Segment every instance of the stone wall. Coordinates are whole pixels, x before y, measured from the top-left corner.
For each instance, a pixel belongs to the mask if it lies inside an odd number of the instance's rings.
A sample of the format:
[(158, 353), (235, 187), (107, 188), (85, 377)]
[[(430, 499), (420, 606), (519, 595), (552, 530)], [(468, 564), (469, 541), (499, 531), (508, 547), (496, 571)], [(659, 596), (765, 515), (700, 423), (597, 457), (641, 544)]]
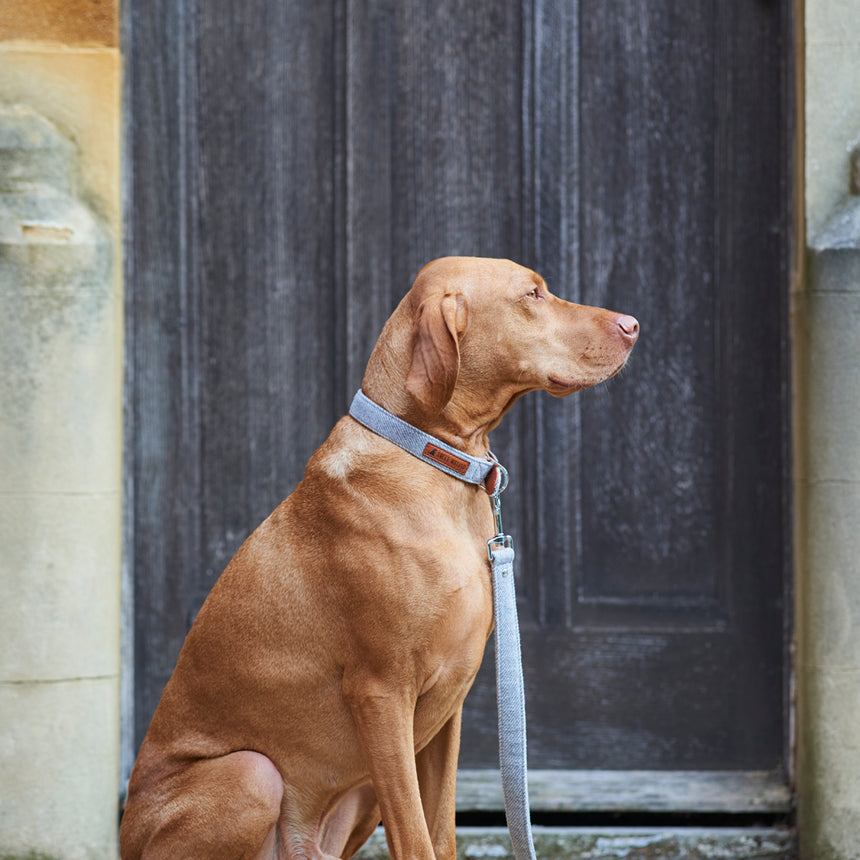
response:
[(797, 593), (798, 769), (799, 823), (802, 857), (806, 860), (855, 860), (860, 857), (860, 195), (860, 0), (805, 0), (805, 171), (806, 267), (795, 300), (796, 410)]
[(107, 858), (116, 857), (119, 639), (122, 321), (120, 245), (120, 64), (115, 0), (5, 0), (0, 11), (0, 595), (0, 857)]

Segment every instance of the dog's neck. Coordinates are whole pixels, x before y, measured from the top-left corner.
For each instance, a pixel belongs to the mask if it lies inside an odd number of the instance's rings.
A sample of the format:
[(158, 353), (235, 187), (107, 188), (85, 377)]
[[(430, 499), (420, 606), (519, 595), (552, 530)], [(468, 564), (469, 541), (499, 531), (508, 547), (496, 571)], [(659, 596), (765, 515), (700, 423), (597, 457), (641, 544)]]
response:
[(398, 390), (395, 386), (376, 384), (366, 376), (362, 387), (368, 397), (399, 418), (455, 448), (474, 457), (484, 458), (490, 449), (489, 432), (497, 425), (518, 394), (502, 406), (494, 404), (477, 414), (461, 405), (465, 402), (471, 403), (475, 400), (456, 387), (452, 398), (438, 414), (430, 415), (420, 409), (402, 388)]
[(408, 368), (402, 361), (395, 361), (390, 357), (408, 355), (412, 344), (411, 310), (401, 304), (384, 327), (376, 347), (370, 357), (361, 387), (368, 397), (394, 415), (453, 447), (478, 458), (484, 457), (490, 449), (489, 434), (499, 423), (509, 408), (526, 391), (512, 384), (500, 385), (488, 380), (472, 380), (467, 360), (461, 366), (461, 372), (449, 402), (436, 414), (429, 415), (420, 408), (408, 393), (406, 383)]

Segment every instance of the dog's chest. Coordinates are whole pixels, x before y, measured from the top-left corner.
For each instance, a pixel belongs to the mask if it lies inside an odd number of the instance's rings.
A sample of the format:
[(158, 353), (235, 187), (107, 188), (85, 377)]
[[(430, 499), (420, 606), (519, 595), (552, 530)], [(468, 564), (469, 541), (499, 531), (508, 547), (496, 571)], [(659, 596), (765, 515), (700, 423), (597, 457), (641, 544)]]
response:
[(487, 639), (492, 629), (493, 618), (491, 582), (487, 564), (478, 557), (470, 560), (467, 555), (458, 559), (458, 575), (446, 579), (447, 593), (438, 595), (432, 619), (425, 617), (424, 653), (418, 664), (420, 691), (415, 718), (416, 741), (431, 737), (449, 717), (459, 709), (480, 667)]

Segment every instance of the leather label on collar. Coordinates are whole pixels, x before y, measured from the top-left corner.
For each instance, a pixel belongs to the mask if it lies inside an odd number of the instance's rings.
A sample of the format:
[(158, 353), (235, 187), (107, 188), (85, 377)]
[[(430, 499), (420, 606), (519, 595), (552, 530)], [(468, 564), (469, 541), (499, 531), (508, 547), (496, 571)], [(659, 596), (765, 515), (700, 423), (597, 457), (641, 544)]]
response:
[(440, 464), (456, 472), (461, 475), (465, 475), (469, 467), (469, 462), (447, 451), (440, 448), (432, 443), (428, 443), (423, 450), (423, 456)]

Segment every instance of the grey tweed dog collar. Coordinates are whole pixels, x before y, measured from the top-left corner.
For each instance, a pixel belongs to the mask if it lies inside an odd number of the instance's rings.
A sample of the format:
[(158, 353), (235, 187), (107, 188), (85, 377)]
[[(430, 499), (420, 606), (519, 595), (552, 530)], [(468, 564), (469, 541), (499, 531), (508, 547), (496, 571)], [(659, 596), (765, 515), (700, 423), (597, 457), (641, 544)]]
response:
[(365, 427), (415, 456), (452, 476), (482, 487), (489, 495), (494, 491), (498, 474), (497, 470), (498, 463), (491, 453), (484, 458), (476, 458), (461, 451), (424, 432), (394, 415), (370, 399), (359, 388), (354, 397), (348, 413)]

